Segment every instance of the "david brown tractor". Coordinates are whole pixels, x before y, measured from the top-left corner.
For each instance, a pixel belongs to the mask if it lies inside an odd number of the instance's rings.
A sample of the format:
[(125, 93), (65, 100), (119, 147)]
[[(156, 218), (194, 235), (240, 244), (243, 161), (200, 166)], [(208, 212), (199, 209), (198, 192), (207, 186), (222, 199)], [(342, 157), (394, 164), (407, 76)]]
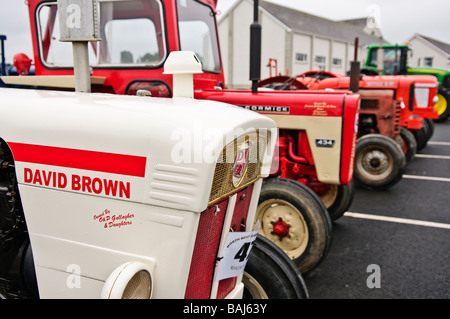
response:
[[(359, 96), (350, 92), (323, 93), (305, 92), (253, 92), (249, 90), (226, 90), (218, 39), (215, 12), (216, 0), (196, 0), (117, 0), (99, 2), (100, 22), (98, 27), (101, 41), (89, 43), (92, 91), (129, 95), (145, 91), (153, 97), (173, 97), (174, 83), (171, 76), (163, 72), (163, 64), (170, 51), (193, 51), (202, 64), (202, 73), (194, 74), (194, 98), (221, 101), (259, 112), (275, 120), (280, 130), (277, 144), (279, 151), (273, 159), (281, 165), (273, 165), (272, 174), (263, 182), (257, 218), (261, 225), (260, 232), (285, 250), (302, 272), (311, 271), (325, 259), (331, 244), (331, 221), (340, 217), (349, 206), (353, 197), (352, 177), (359, 101)], [(66, 43), (58, 41), (57, 1), (29, 0), (28, 4), (33, 45), (36, 76), (3, 77), (4, 82), (10, 85), (23, 85), (62, 89), (73, 88), (72, 49)]]
[[(279, 248), (253, 231), (255, 216), (262, 180), (270, 171), (271, 151), (276, 139), (276, 126), (268, 118), (218, 102), (196, 101), (182, 94), (173, 99), (148, 98), (102, 94), (1, 88), (0, 92), (2, 117), (0, 135), (0, 256), (0, 297), (5, 298), (238, 298), (243, 296), (245, 283), (246, 297), (295, 298), (308, 297), (299, 272)], [(180, 130), (192, 137), (200, 133), (204, 136), (213, 132), (215, 136), (187, 144), (175, 137)], [(205, 156), (201, 161), (179, 161), (176, 156), (180, 151)]]
[[(192, 72), (201, 72), (201, 65), (193, 54), (180, 60), (174, 54), (166, 60), (166, 73), (178, 79), (173, 99), (124, 96), (108, 94), (8, 88), (0, 88), (1, 109), (0, 136), (0, 298), (238, 298), (243, 297), (304, 298), (308, 295), (299, 272), (281, 250), (254, 230), (256, 210), (263, 178), (269, 174), (273, 150), (277, 137), (276, 124), (266, 117), (218, 102), (193, 100)], [(184, 162), (183, 154), (193, 154), (192, 160)], [(184, 140), (188, 135), (191, 142)]]

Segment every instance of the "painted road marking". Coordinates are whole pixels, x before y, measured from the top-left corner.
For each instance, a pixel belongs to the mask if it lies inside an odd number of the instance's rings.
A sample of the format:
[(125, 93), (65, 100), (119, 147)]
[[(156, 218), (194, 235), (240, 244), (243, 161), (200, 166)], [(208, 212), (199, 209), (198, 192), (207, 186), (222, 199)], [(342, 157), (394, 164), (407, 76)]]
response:
[(450, 182), (450, 178), (439, 177), (427, 176), (409, 175), (405, 174), (401, 177), (408, 179), (413, 179), (424, 180), (433, 181)]
[(415, 156), (419, 158), (426, 158), (443, 159), (450, 159), (450, 156), (440, 155), (423, 154), (416, 154)]
[(356, 218), (375, 220), (406, 224), (438, 228), (450, 229), (450, 224), (440, 223), (420, 220), (401, 218), (391, 217), (378, 215), (358, 213), (354, 212), (345, 212), (344, 215), (345, 216)]
[(434, 141), (428, 141), (428, 144), (437, 145), (441, 145), (450, 146), (450, 142)]

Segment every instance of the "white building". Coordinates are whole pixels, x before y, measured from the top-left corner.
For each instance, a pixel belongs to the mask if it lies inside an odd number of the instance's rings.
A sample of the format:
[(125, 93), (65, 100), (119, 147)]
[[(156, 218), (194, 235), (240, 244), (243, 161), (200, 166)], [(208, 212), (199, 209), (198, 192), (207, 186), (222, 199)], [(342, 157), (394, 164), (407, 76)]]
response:
[(450, 68), (450, 44), (439, 41), (419, 34), (415, 34), (409, 41), (411, 50), (411, 55), (409, 58), (409, 67), (428, 67), (449, 70)]
[[(259, 1), (259, 21), (262, 27), (261, 80), (277, 73), (266, 66), (271, 58), (276, 62), (278, 74), (289, 75), (297, 75), (306, 71), (319, 69), (342, 73), (346, 73), (350, 68), (350, 63), (354, 58), (354, 49), (355, 37), (359, 42), (358, 59), (363, 64), (366, 58), (366, 51), (363, 46), (376, 43), (387, 43), (380, 35), (378, 30), (374, 32), (355, 24), (330, 20), (264, 1)], [(239, 0), (219, 20), (219, 34), (227, 88), (246, 88), (250, 87), (249, 70), (250, 27), (253, 20), (253, 0)]]

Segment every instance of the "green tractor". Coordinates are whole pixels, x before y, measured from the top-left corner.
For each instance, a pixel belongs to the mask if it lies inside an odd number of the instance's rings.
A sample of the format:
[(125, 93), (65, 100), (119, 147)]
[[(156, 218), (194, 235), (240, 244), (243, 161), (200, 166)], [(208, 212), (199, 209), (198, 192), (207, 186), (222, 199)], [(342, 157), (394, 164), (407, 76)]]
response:
[[(368, 53), (365, 65), (362, 70), (362, 73), (369, 75), (383, 74), (384, 75), (435, 75), (439, 83), (438, 93), (435, 108), (439, 115), (439, 118), (435, 121), (445, 121), (450, 115), (450, 71), (441, 69), (429, 68), (413, 68), (408, 66), (408, 52), (410, 49), (407, 44), (382, 44), (384, 45), (375, 44), (368, 47)], [(378, 57), (378, 51), (382, 50), (383, 54)]]

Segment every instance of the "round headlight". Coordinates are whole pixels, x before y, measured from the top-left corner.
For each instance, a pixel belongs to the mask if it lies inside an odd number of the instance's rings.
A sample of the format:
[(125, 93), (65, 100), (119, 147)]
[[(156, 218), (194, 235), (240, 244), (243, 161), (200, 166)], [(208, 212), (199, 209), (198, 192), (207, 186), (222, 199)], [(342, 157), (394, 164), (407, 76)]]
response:
[(433, 97), (433, 104), (436, 104), (438, 102), (439, 98), (437, 95)]
[(152, 278), (150, 269), (146, 264), (139, 262), (133, 262), (135, 261), (123, 264), (115, 269), (110, 275), (106, 281), (103, 288), (101, 297), (105, 299), (150, 299), (152, 292)]

